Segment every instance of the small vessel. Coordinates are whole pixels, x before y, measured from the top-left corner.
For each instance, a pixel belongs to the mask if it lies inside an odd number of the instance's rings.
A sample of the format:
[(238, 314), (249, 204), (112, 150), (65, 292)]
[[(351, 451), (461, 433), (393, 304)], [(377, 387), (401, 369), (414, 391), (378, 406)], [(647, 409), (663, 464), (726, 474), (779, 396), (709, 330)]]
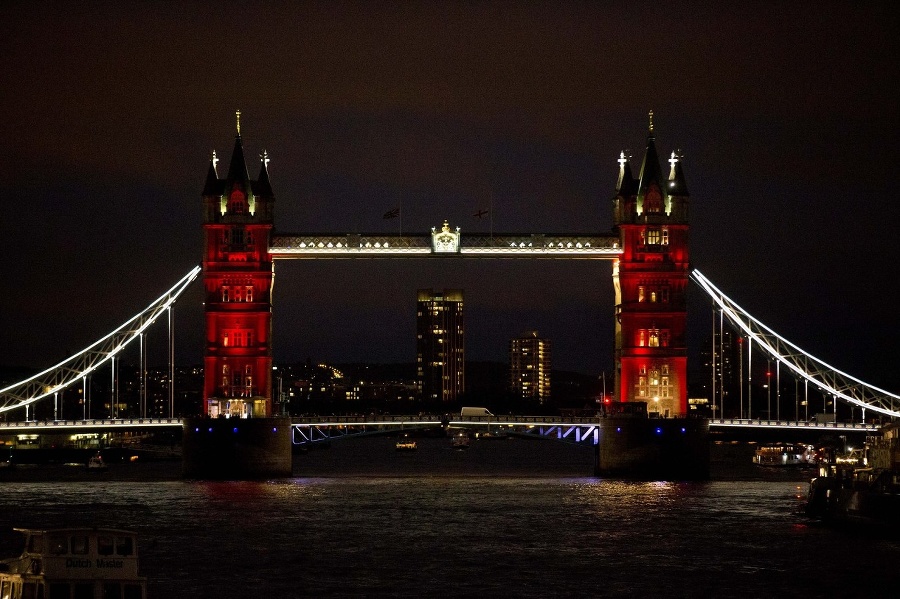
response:
[(0, 560), (0, 596), (5, 599), (64, 598), (103, 599), (111, 597), (125, 599), (146, 599), (146, 578), (139, 575), (137, 540), (134, 532), (109, 528), (14, 529), (24, 535), (24, 548), (20, 557)]
[(761, 446), (757, 448), (753, 459), (754, 463), (761, 466), (782, 467), (808, 467), (814, 465), (816, 461), (814, 448), (812, 446), (800, 444), (775, 444)]
[(451, 447), (456, 450), (464, 450), (469, 448), (470, 441), (467, 434), (461, 433), (453, 436), (451, 440)]
[(417, 450), (417, 445), (416, 441), (409, 439), (406, 435), (402, 439), (397, 441), (395, 447), (396, 451), (406, 452), (407, 451), (413, 451)]
[(107, 465), (98, 451), (97, 454), (90, 458), (87, 464), (87, 468), (89, 471), (100, 472), (107, 470)]

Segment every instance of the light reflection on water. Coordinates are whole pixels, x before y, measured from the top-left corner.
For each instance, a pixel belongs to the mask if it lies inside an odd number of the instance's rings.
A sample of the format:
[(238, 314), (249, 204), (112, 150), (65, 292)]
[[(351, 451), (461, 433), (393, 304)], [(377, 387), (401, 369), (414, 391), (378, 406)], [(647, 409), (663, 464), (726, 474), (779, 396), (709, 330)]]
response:
[[(579, 474), (577, 469), (550, 463), (536, 476), (533, 463), (512, 446), (503, 446), (491, 474), (457, 472), (474, 457), (445, 454), (448, 466), (396, 476), (396, 454), (366, 455), (364, 466), (372, 475), (360, 476), (358, 460), (343, 475), (301, 477), (269, 482), (106, 481), (0, 483), (0, 543), (9, 542), (9, 527), (90, 524), (131, 528), (139, 531), (143, 574), (149, 576), (151, 597), (296, 597), (549, 596), (584, 597), (650, 594), (667, 597), (764, 597), (787, 594), (806, 597), (870, 595), (894, 581), (900, 550), (897, 542), (849, 535), (812, 525), (795, 513), (796, 480), (713, 481), (688, 483), (601, 480)], [(309, 473), (322, 473), (313, 464), (306, 464)]]

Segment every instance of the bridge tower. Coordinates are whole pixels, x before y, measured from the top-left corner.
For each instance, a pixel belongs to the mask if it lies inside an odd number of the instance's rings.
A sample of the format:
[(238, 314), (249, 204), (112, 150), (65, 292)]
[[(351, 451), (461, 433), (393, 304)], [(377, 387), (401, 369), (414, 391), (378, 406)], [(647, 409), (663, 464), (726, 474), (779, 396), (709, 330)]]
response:
[(225, 178), (219, 178), (216, 167), (217, 159), (213, 152), (203, 192), (204, 257), (202, 262), (205, 299), (204, 413), (209, 416), (250, 417), (266, 417), (272, 414), (271, 376), (273, 355), (271, 351), (273, 262), (269, 249), (274, 222), (274, 198), (267, 171), (268, 156), (263, 152), (258, 179), (250, 180), (246, 164), (240, 130), (240, 111), (236, 111), (237, 131), (228, 172)]
[(645, 401), (650, 412), (673, 416), (687, 413), (686, 293), (689, 275), (688, 220), (689, 197), (678, 153), (672, 152), (669, 178), (663, 178), (656, 149), (651, 110), (646, 150), (638, 179), (633, 178), (628, 159), (624, 152), (619, 156), (620, 169), (614, 205), (614, 225), (619, 234), (622, 254), (614, 264), (613, 277), (616, 299), (615, 357), (616, 364), (615, 394), (619, 401)]

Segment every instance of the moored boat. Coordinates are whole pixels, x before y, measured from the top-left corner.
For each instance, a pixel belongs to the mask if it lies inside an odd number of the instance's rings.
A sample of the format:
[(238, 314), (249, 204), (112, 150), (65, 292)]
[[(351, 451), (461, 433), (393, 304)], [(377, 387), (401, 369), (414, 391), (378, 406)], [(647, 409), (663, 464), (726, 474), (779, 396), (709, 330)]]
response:
[(816, 462), (815, 452), (813, 447), (809, 445), (799, 444), (781, 444), (765, 445), (758, 447), (755, 452), (753, 460), (755, 464), (762, 466), (781, 467), (808, 467), (814, 465)]
[(453, 436), (451, 440), (451, 447), (456, 450), (464, 450), (469, 448), (470, 442), (468, 435), (464, 433), (460, 433)]
[(872, 437), (867, 440), (864, 451), (837, 457), (819, 466), (819, 475), (810, 481), (805, 510), (807, 515), (831, 523), (850, 523), (858, 525), (874, 525), (877, 530), (900, 531), (900, 425), (890, 424), (882, 428), (880, 436)]
[(0, 597), (11, 599), (77, 598), (82, 599), (146, 599), (146, 578), (139, 575), (137, 539), (135, 532), (109, 528), (17, 529), (13, 529), (24, 535), (24, 549), (19, 557), (0, 560)]

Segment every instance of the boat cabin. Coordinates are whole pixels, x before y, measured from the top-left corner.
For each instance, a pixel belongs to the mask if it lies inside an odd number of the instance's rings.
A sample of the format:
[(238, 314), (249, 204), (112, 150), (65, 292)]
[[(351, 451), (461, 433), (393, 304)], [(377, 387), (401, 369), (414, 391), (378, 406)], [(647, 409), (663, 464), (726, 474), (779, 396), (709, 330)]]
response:
[(0, 599), (146, 599), (146, 578), (139, 576), (136, 534), (126, 530), (95, 528), (74, 528), (46, 530), (17, 528), (25, 537), (25, 545), (20, 557), (0, 561)]

